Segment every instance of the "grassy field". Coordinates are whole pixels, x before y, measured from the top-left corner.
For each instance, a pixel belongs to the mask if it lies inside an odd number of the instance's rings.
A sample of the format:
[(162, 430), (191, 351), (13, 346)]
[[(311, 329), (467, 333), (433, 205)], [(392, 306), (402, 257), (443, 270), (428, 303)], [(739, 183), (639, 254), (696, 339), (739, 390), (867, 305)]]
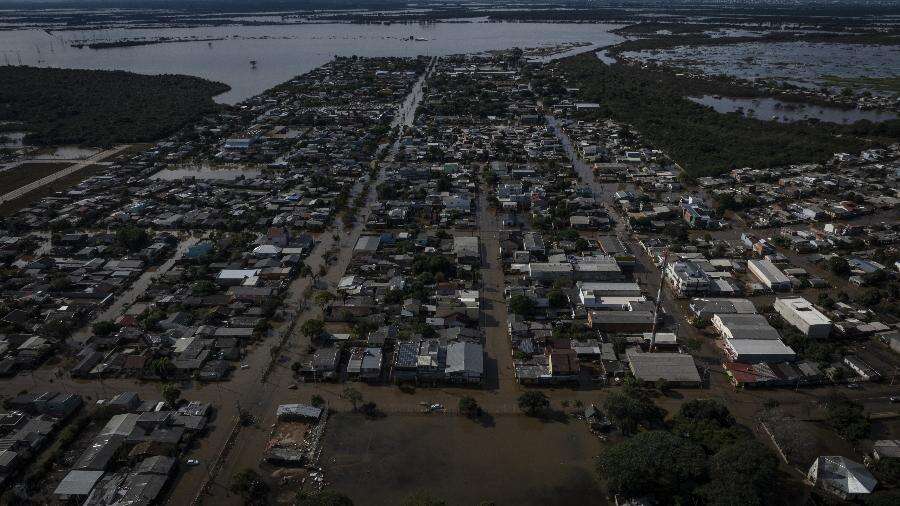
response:
[(327, 482), (336, 490), (346, 493), (358, 504), (395, 504), (409, 495), (423, 490), (451, 505), (474, 505), (486, 500), (501, 504), (538, 505), (605, 504), (593, 470), (592, 459), (599, 453), (601, 444), (581, 421), (545, 422), (519, 415), (499, 416), (483, 425), (462, 417), (447, 415), (391, 415), (379, 420), (367, 420), (359, 415), (340, 413), (330, 418), (322, 460)]
[(71, 163), (34, 162), (36, 163), (26, 163), (11, 169), (0, 172), (0, 195), (17, 189), (25, 185), (50, 175), (71, 166)]
[[(21, 209), (57, 192), (66, 190), (76, 185), (82, 181), (90, 177), (101, 173), (106, 170), (106, 166), (96, 165), (90, 165), (75, 172), (34, 190), (16, 199), (0, 204), (0, 216), (8, 216)], [(57, 168), (59, 171), (62, 167)]]

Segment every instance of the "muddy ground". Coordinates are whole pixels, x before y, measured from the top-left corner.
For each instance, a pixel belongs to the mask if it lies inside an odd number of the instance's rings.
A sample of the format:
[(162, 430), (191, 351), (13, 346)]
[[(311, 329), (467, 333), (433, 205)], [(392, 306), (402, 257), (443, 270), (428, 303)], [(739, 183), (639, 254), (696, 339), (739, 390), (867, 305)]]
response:
[(541, 505), (601, 504), (603, 495), (595, 478), (592, 460), (600, 451), (601, 443), (580, 420), (544, 421), (517, 415), (498, 416), (479, 423), (463, 417), (443, 414), (415, 415), (389, 415), (379, 420), (368, 420), (353, 413), (337, 413), (330, 419), (322, 461), (328, 485), (347, 494), (358, 504), (396, 504), (410, 494), (424, 490), (452, 505), (474, 505), (486, 500), (498, 504)]

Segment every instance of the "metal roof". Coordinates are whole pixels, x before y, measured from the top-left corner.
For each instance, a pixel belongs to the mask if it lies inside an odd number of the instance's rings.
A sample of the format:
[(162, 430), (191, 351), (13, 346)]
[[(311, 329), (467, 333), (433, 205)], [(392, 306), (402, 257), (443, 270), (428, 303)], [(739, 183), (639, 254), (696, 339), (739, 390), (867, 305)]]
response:
[(461, 372), (480, 375), (484, 374), (484, 359), (483, 348), (480, 344), (468, 342), (453, 342), (448, 345), (446, 359), (447, 365), (445, 371), (448, 373)]
[(318, 419), (321, 415), (322, 409), (312, 406), (301, 404), (284, 404), (277, 407), (276, 414), (279, 419), (284, 416), (291, 417), (301, 417)]
[(71, 470), (63, 479), (55, 489), (54, 494), (67, 496), (78, 495), (87, 496), (95, 485), (105, 473), (102, 471), (89, 471)]
[(379, 246), (381, 241), (380, 236), (360, 236), (356, 244), (354, 249), (358, 251), (364, 251), (373, 252), (377, 250)]
[(877, 481), (863, 465), (842, 456), (819, 456), (810, 467), (808, 474), (809, 479), (814, 482), (836, 490), (845, 494), (867, 494), (872, 492), (877, 485)]
[(700, 377), (692, 356), (688, 354), (670, 353), (633, 353), (628, 356), (630, 367), (635, 377), (645, 381), (655, 381), (662, 379), (670, 382), (685, 383), (700, 383)]

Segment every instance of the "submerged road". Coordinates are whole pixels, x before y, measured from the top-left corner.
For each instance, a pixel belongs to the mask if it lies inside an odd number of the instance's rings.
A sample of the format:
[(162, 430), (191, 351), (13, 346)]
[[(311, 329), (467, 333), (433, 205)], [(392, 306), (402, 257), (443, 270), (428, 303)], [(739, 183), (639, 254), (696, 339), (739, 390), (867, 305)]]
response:
[[(276, 422), (275, 411), (278, 405), (291, 402), (308, 402), (311, 393), (321, 393), (332, 402), (339, 394), (329, 395), (319, 389), (319, 385), (300, 385), (296, 391), (288, 389), (296, 382), (290, 366), (293, 361), (308, 359), (307, 349), (311, 341), (299, 330), (304, 321), (322, 317), (321, 309), (306, 298), (312, 288), (335, 287), (350, 264), (356, 242), (365, 231), (365, 224), (374, 205), (378, 202), (376, 188), (384, 179), (384, 171), (379, 171), (378, 176), (367, 186), (364, 180), (358, 181), (352, 191), (351, 202), (361, 191), (367, 191), (365, 203), (357, 212), (353, 227), (345, 227), (338, 219), (319, 236), (319, 241), (305, 261), (317, 278), (301, 277), (291, 283), (283, 306), (286, 313), (294, 315), (295, 323), (281, 348), (277, 349), (277, 337), (269, 339), (255, 349), (245, 362), (250, 367), (246, 370), (236, 370), (231, 382), (221, 385), (231, 393), (225, 394), (234, 404), (250, 411), (256, 420), (254, 426), (242, 428), (217, 472), (212, 477), (207, 494), (200, 497), (202, 504), (240, 504), (240, 498), (229, 490), (232, 475), (243, 468), (258, 468), (264, 456), (272, 425)], [(414, 85), (407, 97), (398, 107), (398, 113), (392, 126), (411, 127), (415, 119), (415, 113), (423, 96), (422, 89), (436, 59), (432, 59), (426, 71)], [(179, 485), (187, 489), (174, 492), (169, 502), (174, 504), (191, 499), (198, 489), (200, 476), (186, 476)], [(274, 354), (278, 356), (269, 376), (264, 380), (258, 376)], [(388, 147), (389, 151), (384, 159), (389, 162), (393, 160), (400, 146), (398, 140)], [(220, 429), (215, 442), (220, 445), (226, 442), (224, 431)], [(223, 406), (226, 412), (236, 413), (231, 406)], [(326, 270), (322, 276), (318, 274), (323, 266)]]

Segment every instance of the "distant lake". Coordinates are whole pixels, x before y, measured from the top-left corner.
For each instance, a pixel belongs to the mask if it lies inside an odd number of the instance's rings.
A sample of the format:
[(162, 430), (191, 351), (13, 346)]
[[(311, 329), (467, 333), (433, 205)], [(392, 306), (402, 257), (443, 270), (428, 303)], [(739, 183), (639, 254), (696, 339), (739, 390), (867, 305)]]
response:
[[(604, 46), (618, 43), (625, 39), (609, 32), (621, 25), (595, 24), (516, 23), (477, 23), (458, 23), (369, 25), (345, 24), (308, 24), (277, 26), (234, 26), (158, 29), (113, 28), (109, 29), (60, 31), (49, 34), (42, 30), (18, 30), (0, 31), (0, 64), (19, 64), (47, 67), (124, 70), (147, 74), (175, 73), (199, 76), (228, 84), (232, 90), (215, 98), (221, 103), (236, 103), (330, 61), (335, 55), (386, 56), (448, 55), (520, 47), (550, 46), (562, 43), (583, 42)], [(122, 39), (155, 39), (160, 37), (226, 40), (180, 42), (96, 50), (72, 48), (71, 43), (110, 42)], [(258, 61), (255, 70), (249, 63), (250, 59)], [(411, 42), (410, 36), (428, 40)]]
[(746, 116), (762, 120), (775, 120), (779, 122), (790, 122), (814, 118), (826, 122), (848, 124), (861, 120), (868, 120), (872, 122), (878, 122), (897, 119), (898, 115), (894, 113), (874, 110), (846, 109), (799, 103), (785, 102), (772, 98), (744, 98), (716, 97), (708, 95), (698, 97), (687, 97), (691, 101), (714, 108), (718, 112), (722, 113), (741, 112)]

